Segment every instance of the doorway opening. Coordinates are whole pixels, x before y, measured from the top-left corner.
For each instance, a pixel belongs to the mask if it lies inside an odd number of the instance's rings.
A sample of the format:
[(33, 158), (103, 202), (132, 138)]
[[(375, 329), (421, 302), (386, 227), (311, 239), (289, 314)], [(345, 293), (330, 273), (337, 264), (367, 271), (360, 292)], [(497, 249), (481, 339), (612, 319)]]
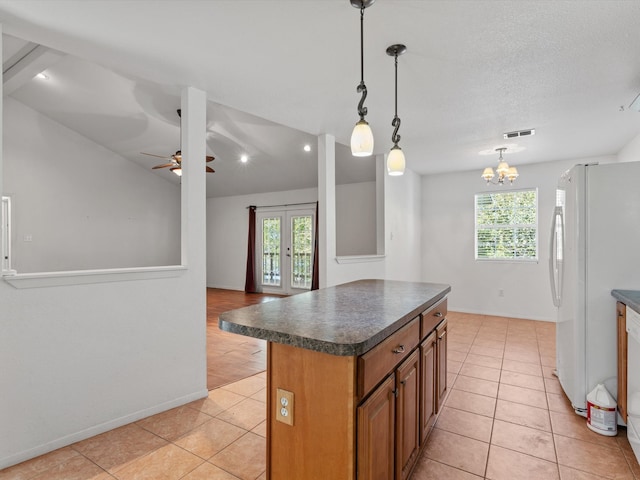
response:
[(313, 272), (313, 244), (315, 233), (315, 211), (307, 208), (302, 209), (270, 210), (257, 213), (256, 217), (258, 229), (256, 243), (258, 263), (258, 277), (264, 292), (288, 295), (299, 293), (310, 290)]

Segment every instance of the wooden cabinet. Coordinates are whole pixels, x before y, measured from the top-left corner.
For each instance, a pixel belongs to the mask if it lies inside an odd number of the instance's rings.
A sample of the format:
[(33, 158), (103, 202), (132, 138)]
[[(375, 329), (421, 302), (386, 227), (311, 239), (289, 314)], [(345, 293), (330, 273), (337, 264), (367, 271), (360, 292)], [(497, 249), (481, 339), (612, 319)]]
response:
[(376, 385), (392, 371), (396, 368), (399, 363), (411, 353), (419, 343), (420, 334), (420, 319), (417, 317), (400, 329), (374, 348), (358, 358), (358, 392), (361, 398), (365, 397), (369, 392)]
[(434, 331), (420, 344), (421, 366), (421, 375), (422, 379), (421, 386), (420, 411), (420, 434), (421, 444), (426, 442), (431, 427), (435, 421), (437, 410), (437, 387), (436, 383), (437, 375), (437, 360), (436, 356), (437, 340), (436, 332)]
[(396, 390), (397, 394), (396, 413), (396, 480), (403, 480), (407, 479), (417, 459), (420, 445), (420, 426), (419, 417), (420, 395), (420, 361), (419, 350), (416, 349), (402, 364), (396, 371)]
[[(419, 342), (420, 324), (420, 316), (416, 318), (367, 353), (358, 358), (358, 393), (360, 397), (369, 396), (358, 409), (358, 435), (357, 439), (358, 451), (358, 480), (382, 479), (403, 480), (408, 477), (417, 458), (420, 444), (419, 436), (420, 358), (417, 348)], [(383, 383), (369, 394), (372, 388), (388, 375)], [(389, 397), (391, 391), (393, 398)]]
[(436, 330), (437, 340), (437, 378), (436, 382), (437, 386), (437, 411), (440, 410), (446, 396), (448, 388), (447, 383), (447, 321), (445, 318), (438, 326)]
[(617, 367), (618, 385), (617, 400), (618, 410), (624, 422), (627, 423), (627, 371), (628, 335), (626, 329), (626, 305), (621, 302), (617, 302), (616, 306), (617, 322)]
[[(357, 480), (385, 479), (406, 480), (410, 475), (428, 436), (447, 391), (447, 369), (446, 365), (447, 347), (446, 299), (420, 315), (375, 348), (358, 358), (358, 396), (365, 401), (358, 407), (357, 460)], [(394, 461), (393, 474), (389, 469), (389, 456), (391, 450)], [(380, 387), (374, 387), (387, 375)], [(393, 429), (394, 433), (390, 439), (389, 432)], [(395, 408), (391, 406), (395, 401)]]
[(358, 480), (382, 479), (397, 480), (407, 480), (418, 457), (420, 445), (419, 428), (420, 370), (420, 361), (419, 350), (415, 349), (411, 355), (358, 407)]
[(358, 424), (357, 441), (357, 463), (358, 479), (395, 480), (395, 438), (396, 382), (395, 375), (390, 375), (358, 409), (357, 418)]
[[(338, 356), (272, 342), (267, 343), (267, 380), (269, 393), (267, 399), (267, 479), (272, 480), (287, 480), (297, 478), (308, 480), (407, 480), (411, 474), (437, 415), (438, 405), (446, 393), (446, 299), (416, 316), (364, 354), (357, 356)], [(276, 413), (280, 407), (278, 388), (294, 393), (295, 410), (292, 425), (278, 421)]]

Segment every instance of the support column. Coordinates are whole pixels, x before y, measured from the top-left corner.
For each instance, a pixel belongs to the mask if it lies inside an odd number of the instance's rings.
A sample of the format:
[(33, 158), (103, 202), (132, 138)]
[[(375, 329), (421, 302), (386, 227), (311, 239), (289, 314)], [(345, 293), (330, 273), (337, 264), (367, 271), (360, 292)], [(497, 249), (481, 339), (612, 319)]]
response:
[(207, 376), (206, 357), (206, 180), (205, 166), (206, 146), (206, 92), (187, 86), (182, 92), (181, 101), (181, 140), (182, 162), (181, 193), (181, 263), (188, 268), (185, 277), (189, 286), (182, 292), (181, 302), (190, 306), (190, 317), (184, 319), (198, 331), (197, 343), (192, 347), (201, 353), (198, 373), (202, 386), (206, 387)]
[(385, 183), (389, 177), (386, 173), (386, 155), (376, 155), (375, 159), (376, 177), (376, 255), (385, 255), (385, 200)]
[(320, 289), (333, 285), (333, 268), (335, 264), (336, 250), (336, 221), (335, 172), (335, 136), (328, 134), (318, 135), (318, 189), (319, 211), (319, 260)]
[(206, 258), (206, 183), (205, 174), (206, 138), (206, 94), (202, 91), (189, 86), (182, 90), (181, 105), (182, 112), (181, 121), (182, 175), (181, 180), (181, 223), (182, 227), (181, 244), (181, 255), (182, 265), (193, 267)]

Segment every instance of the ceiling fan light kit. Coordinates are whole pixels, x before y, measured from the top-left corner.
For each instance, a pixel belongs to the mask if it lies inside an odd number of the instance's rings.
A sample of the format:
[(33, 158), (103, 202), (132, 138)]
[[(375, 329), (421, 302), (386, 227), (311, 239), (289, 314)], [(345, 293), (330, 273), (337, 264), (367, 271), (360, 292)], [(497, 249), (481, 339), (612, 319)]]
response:
[(350, 0), (351, 5), (360, 10), (360, 52), (361, 74), (361, 80), (357, 87), (357, 92), (361, 94), (361, 98), (358, 104), (358, 113), (361, 119), (356, 123), (351, 136), (351, 147), (352, 155), (360, 157), (369, 156), (373, 153), (374, 141), (373, 134), (369, 125), (365, 118), (367, 114), (367, 108), (363, 106), (367, 95), (367, 88), (364, 81), (364, 39), (363, 35), (364, 15), (364, 10), (373, 4), (376, 0)]

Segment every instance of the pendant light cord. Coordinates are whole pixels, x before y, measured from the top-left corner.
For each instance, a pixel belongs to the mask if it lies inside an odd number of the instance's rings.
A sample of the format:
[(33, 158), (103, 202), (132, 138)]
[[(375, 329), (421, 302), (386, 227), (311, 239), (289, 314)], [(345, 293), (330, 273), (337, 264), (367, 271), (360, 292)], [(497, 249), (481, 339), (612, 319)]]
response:
[(367, 88), (364, 82), (364, 35), (363, 37), (364, 13), (365, 8), (364, 4), (364, 0), (362, 0), (360, 11), (360, 21), (361, 59), (361, 81), (357, 88), (357, 92), (362, 95), (360, 100), (358, 104), (358, 113), (360, 116), (360, 120), (364, 122), (364, 117), (366, 116), (368, 111), (366, 107), (364, 107), (364, 102), (367, 96)]
[(364, 53), (364, 46), (363, 48), (364, 40), (363, 34), (364, 22), (364, 5), (363, 2), (360, 11), (360, 37), (361, 49), (360, 53), (361, 59), (361, 84), (364, 84), (364, 59), (363, 61)]
[(395, 113), (394, 117), (392, 121), (392, 125), (394, 128), (392, 135), (392, 142), (394, 143), (394, 147), (397, 147), (400, 140), (401, 136), (397, 134), (400, 127), (401, 121), (397, 114), (397, 103), (398, 105), (397, 95), (398, 91), (397, 86), (398, 82), (397, 78), (398, 72), (398, 57), (397, 52), (394, 56), (395, 60)]

